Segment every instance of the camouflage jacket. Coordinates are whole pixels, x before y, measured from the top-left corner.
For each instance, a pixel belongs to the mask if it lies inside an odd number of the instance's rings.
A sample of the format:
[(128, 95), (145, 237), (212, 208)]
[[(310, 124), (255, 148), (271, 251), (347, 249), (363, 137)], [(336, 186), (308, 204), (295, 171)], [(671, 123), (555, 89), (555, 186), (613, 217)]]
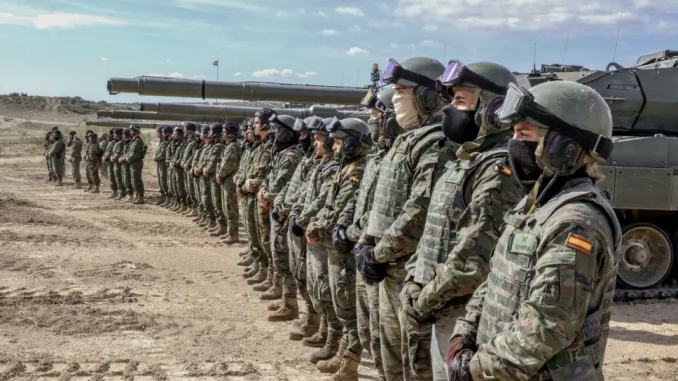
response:
[[(126, 141), (125, 142), (123, 138), (123, 153), (121, 157), (121, 160), (126, 159), (128, 158), (132, 151), (131, 150), (132, 144), (132, 140)], [(131, 163), (124, 162), (123, 164), (128, 165)]]
[(187, 163), (189, 170), (192, 166), (192, 160), (194, 155), (200, 144), (199, 138), (195, 137), (193, 138), (187, 138), (187, 144), (184, 150), (183, 156), (181, 162), (182, 166)]
[(105, 152), (107, 150), (109, 143), (108, 139), (106, 134), (103, 134), (99, 139), (98, 143), (100, 148), (102, 152)]
[(142, 160), (145, 152), (145, 144), (141, 138), (138, 136), (132, 138), (130, 145), (129, 152), (126, 156), (126, 158), (131, 164)]
[(338, 169), (338, 163), (334, 161), (331, 152), (325, 154), (318, 164), (315, 164), (301, 193), (299, 199), (293, 208), (291, 214), (296, 216), (296, 222), (300, 227), (305, 228), (311, 220), (324, 206), (329, 193), (332, 177)]
[(48, 155), (51, 149), (52, 144), (53, 146), (53, 141), (49, 140), (46, 140), (44, 144), (44, 153)]
[(82, 158), (82, 153), (83, 143), (81, 139), (77, 136), (76, 136), (66, 144), (69, 147), (71, 147), (71, 157), (76, 158)]
[(86, 154), (87, 160), (90, 165), (99, 163), (99, 159), (103, 152), (98, 142), (95, 142), (90, 144), (88, 148), (88, 152)]
[(239, 184), (236, 185), (242, 186), (246, 177), (247, 170), (249, 165), (251, 161), (252, 153), (257, 146), (257, 144), (252, 144), (249, 148), (241, 147), (243, 148), (240, 161), (238, 167), (238, 169), (235, 175), (238, 179)]
[(50, 154), (52, 158), (60, 158), (64, 157), (65, 152), (66, 148), (65, 143), (61, 140), (63, 139), (59, 139), (54, 141), (52, 145), (50, 147), (49, 154)]
[(222, 152), (224, 147), (220, 140), (212, 143), (204, 149), (198, 168), (200, 172), (207, 171), (210, 178), (214, 178), (216, 176), (212, 176), (216, 173), (218, 167), (219, 161), (222, 155)]
[(181, 167), (182, 163), (183, 155), (188, 143), (187, 143), (185, 139), (182, 139), (180, 143), (176, 145), (174, 154), (173, 154), (171, 162), (167, 164), (174, 166), (175, 171), (176, 170), (182, 170), (183, 172), (183, 168)]
[(209, 146), (201, 142), (199, 146), (196, 149), (192, 157), (192, 159), (189, 167), (193, 170), (196, 170), (201, 173), (203, 168), (199, 167), (204, 153)]
[(292, 177), (300, 161), (302, 156), (296, 145), (281, 149), (273, 154), (271, 159), (270, 166), (267, 172), (265, 180), (262, 184), (261, 188), (264, 199), (273, 204), (275, 198), (278, 196)]
[(114, 150), (118, 142), (117, 140), (113, 139), (111, 140), (110, 140), (106, 150), (104, 153), (103, 158), (104, 161), (110, 161), (110, 160), (113, 155)]
[(508, 380), (602, 380), (602, 370), (616, 279), (621, 238), (621, 229), (614, 211), (606, 198), (589, 178), (576, 178), (568, 181), (560, 192), (530, 214), (523, 213), (526, 198), (505, 216), (506, 225), (492, 257), (489, 278), (477, 289), (467, 307), (467, 315), (457, 321), (453, 337), (464, 337), (475, 342), (479, 348), (471, 362), (471, 372), (475, 379)]
[(177, 149), (177, 145), (176, 141), (172, 139), (172, 140), (167, 141), (167, 145), (165, 146), (164, 153), (165, 157), (164, 158), (165, 165), (166, 165), (168, 170), (171, 170), (172, 168), (171, 166), (172, 160)]
[(265, 181), (271, 160), (271, 154), (273, 146), (272, 142), (266, 142), (257, 147), (252, 154), (251, 162), (247, 170), (247, 180), (250, 180), (250, 184), (257, 189), (254, 193), (258, 193), (258, 188), (260, 188)]
[(126, 143), (121, 137), (121, 139), (117, 141), (114, 147), (113, 151), (111, 155), (111, 159), (114, 160), (115, 164), (123, 164), (118, 161), (124, 157)]
[(158, 162), (159, 163), (165, 163), (166, 161), (166, 153), (167, 147), (169, 144), (168, 140), (164, 140), (159, 142), (158, 146), (154, 154), (154, 161)]
[[(281, 214), (287, 216), (290, 214), (294, 205), (298, 201), (301, 192), (307, 180), (314, 163), (314, 158), (315, 154), (314, 150), (311, 150), (303, 156), (299, 164), (298, 164), (292, 177), (275, 199), (273, 204), (281, 207)], [(304, 155), (300, 145), (298, 148), (300, 154)]]
[(236, 140), (229, 143), (225, 143), (221, 159), (221, 163), (218, 169), (217, 175), (218, 175), (222, 182), (222, 186), (227, 187), (234, 187), (235, 185), (232, 180), (236, 170), (239, 166), (242, 150), (241, 144)]

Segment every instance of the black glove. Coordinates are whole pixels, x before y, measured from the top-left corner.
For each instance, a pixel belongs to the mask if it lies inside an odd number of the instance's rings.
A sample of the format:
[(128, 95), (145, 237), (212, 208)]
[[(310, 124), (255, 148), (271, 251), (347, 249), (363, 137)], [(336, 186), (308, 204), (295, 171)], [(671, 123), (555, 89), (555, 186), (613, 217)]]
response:
[(380, 263), (374, 258), (374, 250), (375, 246), (370, 244), (363, 244), (359, 243), (355, 245), (354, 250), (358, 269), (364, 280), (370, 285), (381, 282), (387, 275), (386, 270), (389, 265)]
[(455, 381), (473, 381), (473, 379), (469, 369), (472, 357), (474, 353), (469, 349), (463, 349), (452, 361), (450, 365), (450, 380)]
[(274, 205), (271, 211), (271, 215), (277, 223), (279, 221), (280, 213), (282, 208), (278, 205)]
[(299, 237), (303, 237), (305, 233), (303, 228), (302, 228), (297, 224), (296, 220), (296, 216), (290, 216), (289, 219), (289, 229), (295, 236)]
[(340, 253), (343, 254), (349, 254), (353, 246), (353, 242), (348, 239), (346, 232), (346, 227), (340, 225), (336, 225), (332, 232), (333, 247)]

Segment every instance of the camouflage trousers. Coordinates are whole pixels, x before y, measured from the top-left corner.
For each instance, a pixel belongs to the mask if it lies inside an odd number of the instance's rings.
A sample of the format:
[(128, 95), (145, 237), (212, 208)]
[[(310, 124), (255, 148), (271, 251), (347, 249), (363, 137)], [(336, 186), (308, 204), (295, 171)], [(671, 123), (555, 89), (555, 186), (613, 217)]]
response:
[(99, 168), (100, 178), (108, 178), (109, 176), (108, 172), (107, 171), (107, 166), (104, 166), (102, 161), (99, 161)]
[(92, 184), (98, 186), (100, 185), (99, 168), (99, 160), (95, 160), (87, 163), (87, 168), (91, 176), (91, 180), (90, 184)]
[(53, 171), (54, 171), (55, 178), (58, 180), (62, 180), (64, 176), (64, 165), (63, 158), (59, 157), (52, 157), (51, 159)]
[(254, 200), (256, 206), (255, 219), (255, 226), (257, 230), (256, 236), (259, 244), (259, 248), (262, 250), (263, 254), (266, 258), (267, 264), (274, 265), (271, 249), (270, 240), (270, 220), (269, 209), (262, 207), (255, 195)]
[(134, 194), (134, 188), (132, 184), (132, 180), (130, 164), (128, 163), (123, 163), (122, 166), (123, 183), (124, 183), (126, 191), (129, 196), (133, 196)]
[(214, 209), (212, 202), (211, 187), (211, 178), (207, 177), (201, 175), (200, 178), (201, 211), (211, 220), (215, 220), (215, 216)]
[(51, 179), (56, 179), (56, 175), (54, 169), (51, 158), (46, 158), (46, 162), (49, 176)]
[(212, 175), (210, 178), (211, 200), (213, 207), (215, 218), (219, 225), (226, 225), (226, 221), (225, 216), (223, 209), (222, 186), (216, 182), (216, 176)]
[[(191, 173), (189, 173), (190, 180), (193, 185), (193, 190), (194, 208), (198, 209), (202, 212), (201, 194), (200, 185), (200, 178), (199, 176), (197, 177)], [(189, 172), (193, 170), (189, 169)]]
[(239, 203), (237, 197), (235, 184), (227, 178), (222, 181), (221, 187), (222, 193), (222, 207), (226, 223), (229, 236), (237, 237), (239, 228)]
[(117, 185), (120, 192), (120, 195), (123, 196), (123, 197), (127, 195), (127, 189), (126, 185), (124, 181), (124, 171), (123, 164), (118, 163), (114, 163), (114, 172)]
[(167, 167), (165, 161), (158, 161), (157, 164), (157, 168), (158, 184), (161, 195), (168, 195)]
[(288, 230), (287, 233), (287, 238), (289, 253), (290, 270), (295, 280), (298, 290), (305, 302), (309, 311), (314, 311), (313, 303), (307, 290), (307, 271), (306, 258), (307, 242), (305, 238), (297, 237)]
[(356, 296), (356, 277), (357, 269), (354, 255), (350, 252), (347, 254), (341, 254), (333, 247), (327, 247), (328, 260), (329, 283), (332, 296), (332, 304), (336, 313), (337, 317), (343, 328), (343, 339), (349, 343), (348, 349), (353, 353), (358, 355), (362, 354), (363, 348), (358, 331)]
[(166, 172), (167, 194), (166, 192), (167, 197), (174, 198), (176, 193), (175, 190), (175, 183), (173, 173), (174, 175), (174, 169), (170, 167), (172, 166), (167, 165), (166, 170)]
[(80, 171), (81, 157), (77, 156), (72, 156), (71, 158), (72, 176), (73, 180), (77, 183), (81, 183), (81, 175)]
[(398, 306), (399, 295), (402, 289), (406, 272), (403, 264), (388, 268), (388, 276), (379, 285), (379, 308), (381, 353), (385, 376), (388, 381), (397, 381), (410, 380), (409, 364), (407, 346), (403, 338), (403, 331), (400, 319), (400, 310)]
[(255, 194), (248, 193), (243, 200), (245, 200), (245, 206), (243, 216), (245, 223), (245, 229), (249, 242), (249, 250), (252, 254), (255, 260), (261, 265), (268, 267), (269, 263), (268, 258), (260, 245), (258, 237), (259, 233), (257, 225), (257, 218), (256, 218), (258, 202)]
[(325, 318), (331, 328), (335, 330), (342, 330), (342, 326), (335, 312), (332, 300), (332, 293), (330, 287), (328, 257), (327, 245), (332, 245), (331, 241), (324, 243), (322, 239), (319, 244), (312, 244), (307, 242), (307, 291), (313, 303), (315, 311)]
[(297, 294), (297, 285), (291, 271), (290, 264), (289, 251), (287, 241), (287, 236), (288, 226), (286, 222), (281, 223), (271, 216), (269, 216), (271, 229), (270, 230), (270, 239), (271, 249), (275, 271), (278, 277), (282, 278), (283, 292), (283, 296), (287, 298), (296, 298)]
[(144, 197), (144, 186), (142, 177), (143, 165), (144, 164), (142, 159), (140, 159), (130, 164), (131, 176), (132, 187), (134, 188), (134, 193), (139, 197)]
[(184, 169), (180, 167), (175, 167), (173, 171), (173, 182), (175, 185), (175, 193), (174, 198), (182, 204), (186, 204), (187, 195)]
[(465, 316), (466, 312), (465, 303), (464, 305), (456, 306), (449, 308), (445, 308), (439, 311), (434, 311), (435, 323), (432, 328), (432, 335), (430, 349), (433, 374), (434, 381), (448, 381), (448, 376), (447, 372), (448, 368), (446, 360), (447, 353), (449, 346), (449, 342), (455, 327), (457, 319)]
[(93, 183), (93, 178), (91, 170), (87, 161), (85, 167), (86, 176), (88, 183), (88, 184), (92, 185)]
[(109, 180), (110, 188), (113, 192), (117, 192), (118, 190), (118, 185), (117, 178), (115, 172), (115, 165), (109, 158), (109, 161), (106, 161), (104, 165), (108, 165)]
[(380, 337), (379, 308), (379, 286), (376, 284), (369, 285), (364, 282), (359, 272), (356, 276), (356, 295), (357, 317), (358, 332), (362, 345), (371, 355), (374, 361), (375, 366), (379, 372), (380, 380), (385, 380), (384, 370), (381, 356)]
[(186, 201), (189, 207), (196, 208), (195, 195), (195, 186), (192, 175), (190, 173), (191, 169), (183, 169), (184, 175), (184, 179), (186, 191), (187, 192)]

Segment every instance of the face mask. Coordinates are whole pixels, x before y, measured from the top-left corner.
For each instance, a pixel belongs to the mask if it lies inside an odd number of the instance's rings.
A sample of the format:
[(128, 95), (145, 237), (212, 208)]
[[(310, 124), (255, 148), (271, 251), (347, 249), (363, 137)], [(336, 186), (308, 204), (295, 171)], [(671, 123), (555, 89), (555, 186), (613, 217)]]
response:
[(414, 95), (411, 93), (404, 94), (396, 93), (392, 98), (396, 115), (396, 119), (399, 125), (404, 129), (409, 130), (418, 127), (420, 123), (417, 110), (416, 110), (414, 102)]
[(530, 191), (543, 172), (539, 167), (536, 160), (535, 151), (538, 146), (538, 141), (529, 141), (510, 139), (508, 146), (508, 156), (513, 174), (522, 186), (526, 192)]
[(311, 141), (310, 136), (308, 136), (304, 139), (299, 141), (302, 149), (304, 152), (308, 152), (308, 151), (311, 146)]
[(380, 132), (379, 123), (379, 119), (375, 119), (371, 118), (368, 121), (368, 125), (370, 132), (371, 137), (373, 141), (373, 142), (377, 142), (379, 140)]
[(474, 121), (475, 110), (460, 110), (451, 105), (447, 105), (443, 109), (442, 129), (447, 138), (454, 142), (461, 144), (466, 142), (475, 140), (480, 130)]

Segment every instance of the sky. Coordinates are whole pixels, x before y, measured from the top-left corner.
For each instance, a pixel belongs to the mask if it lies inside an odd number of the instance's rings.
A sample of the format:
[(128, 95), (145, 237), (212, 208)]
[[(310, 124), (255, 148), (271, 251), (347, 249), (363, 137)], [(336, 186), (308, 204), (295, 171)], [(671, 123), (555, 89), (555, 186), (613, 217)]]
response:
[[(105, 89), (108, 78), (159, 75), (177, 78), (217, 80), (226, 81), (266, 81), (288, 83), (355, 86), (368, 85), (373, 62), (384, 68), (391, 57), (399, 61), (416, 56), (433, 57), (445, 63), (454, 58), (466, 63), (488, 61), (500, 63), (514, 71), (527, 72), (533, 67), (535, 44), (537, 65), (544, 63), (578, 64), (593, 69), (602, 69), (613, 59), (623, 66), (631, 66), (640, 55), (678, 47), (674, 44), (678, 30), (678, 0), (376, 0), (370, 1), (282, 0), (0, 0), (0, 94), (15, 92), (49, 96), (80, 96), (88, 100), (118, 102), (192, 101), (130, 94), (109, 95)], [(212, 66), (217, 59), (220, 67)]]

